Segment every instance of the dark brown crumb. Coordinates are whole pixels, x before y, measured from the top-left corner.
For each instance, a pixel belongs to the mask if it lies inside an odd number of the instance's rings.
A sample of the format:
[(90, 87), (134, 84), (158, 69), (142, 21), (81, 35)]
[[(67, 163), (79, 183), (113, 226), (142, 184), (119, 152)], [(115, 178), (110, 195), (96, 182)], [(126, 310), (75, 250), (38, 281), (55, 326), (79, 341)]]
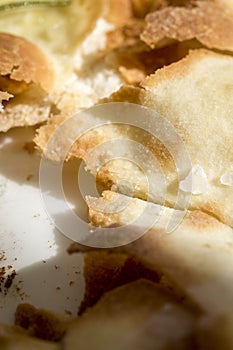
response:
[(0, 261), (4, 260), (5, 256), (5, 251), (1, 251), (0, 254)]
[(33, 178), (33, 174), (29, 174), (26, 179), (28, 181), (29, 181)]
[(6, 266), (0, 267), (0, 293), (3, 292), (5, 296), (6, 295), (10, 287), (12, 286), (13, 282), (14, 279), (16, 275), (16, 271), (14, 269), (11, 273), (7, 274), (6, 272), (7, 268), (9, 271), (12, 267), (13, 266), (10, 265)]
[(16, 271), (14, 270), (13, 270), (10, 275), (7, 275), (4, 285), (5, 290), (6, 289), (9, 289), (11, 286), (16, 275)]

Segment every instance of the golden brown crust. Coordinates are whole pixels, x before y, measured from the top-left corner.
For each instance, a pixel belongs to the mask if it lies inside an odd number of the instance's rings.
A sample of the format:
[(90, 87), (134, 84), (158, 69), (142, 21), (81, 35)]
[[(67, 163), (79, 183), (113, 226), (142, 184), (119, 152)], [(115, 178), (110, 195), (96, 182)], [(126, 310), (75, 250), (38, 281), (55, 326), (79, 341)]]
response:
[(233, 12), (223, 4), (209, 1), (198, 1), (194, 3), (195, 7), (168, 7), (150, 14), (146, 18), (146, 27), (140, 38), (152, 48), (161, 46), (167, 43), (166, 40), (169, 39), (181, 41), (188, 40), (195, 38), (208, 48), (233, 51)]
[(35, 45), (31, 43), (27, 40), (21, 37), (14, 35), (6, 33), (0, 33), (0, 74), (3, 76), (9, 76), (9, 78), (18, 82), (25, 82), (28, 84), (32, 82), (38, 84), (40, 84), (43, 89), (47, 91), (51, 90), (53, 85), (54, 77), (52, 63), (48, 61), (48, 60), (44, 53)]
[(144, 50), (136, 50), (133, 48), (129, 49), (127, 48), (116, 50), (107, 56), (107, 62), (110, 66), (114, 67), (118, 67), (120, 73), (126, 84), (135, 85), (139, 85), (146, 76), (154, 73), (158, 69), (168, 65), (175, 62), (179, 60), (187, 55), (190, 49), (198, 49), (202, 47), (202, 46), (198, 41), (194, 40), (179, 42), (159, 49), (149, 50), (148, 49)]
[(162, 49), (151, 50), (147, 43), (143, 42), (140, 37), (146, 27), (145, 16), (148, 12), (155, 11), (156, 14), (162, 12), (158, 9), (164, 8), (167, 9), (169, 4), (174, 5), (181, 6), (180, 11), (186, 11), (185, 5), (189, 5), (189, 1), (158, 1), (150, 0), (146, 1), (138, 0), (132, 0), (133, 16), (129, 18), (127, 22), (111, 31), (108, 32), (106, 36), (107, 40), (106, 46), (108, 50), (106, 57), (106, 61), (112, 68), (117, 68), (125, 83), (133, 85), (137, 85), (149, 74), (154, 73), (157, 69), (176, 61), (187, 55), (189, 49), (201, 48), (201, 43), (194, 39), (182, 41), (174, 44), (172, 40), (166, 38), (162, 40), (163, 42)]
[(190, 225), (194, 225), (201, 230), (200, 231), (200, 232), (206, 229), (209, 230), (213, 227), (214, 228), (216, 224), (216, 221), (212, 218), (214, 217), (210, 216), (203, 212), (198, 210), (194, 210), (187, 213), (186, 217), (187, 223), (189, 219), (191, 221)]
[(213, 58), (221, 61), (221, 60), (229, 60), (230, 65), (232, 61), (232, 57), (230, 56), (219, 54), (209, 50), (203, 49), (196, 50), (191, 50), (188, 55), (178, 61), (171, 64), (158, 70), (153, 74), (149, 76), (143, 81), (141, 82), (141, 86), (147, 90), (155, 89), (161, 83), (165, 83), (166, 79), (168, 81), (170, 80), (177, 79), (177, 80), (185, 78), (189, 74), (191, 74), (194, 68), (202, 61), (206, 59), (208, 60)]

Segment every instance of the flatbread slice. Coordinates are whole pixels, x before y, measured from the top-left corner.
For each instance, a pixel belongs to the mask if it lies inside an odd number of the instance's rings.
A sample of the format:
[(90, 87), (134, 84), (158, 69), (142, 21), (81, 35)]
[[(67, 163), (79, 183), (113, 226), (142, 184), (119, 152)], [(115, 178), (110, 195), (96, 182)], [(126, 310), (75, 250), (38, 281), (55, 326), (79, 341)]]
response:
[(189, 348), (192, 344), (192, 337), (195, 325), (195, 316), (174, 300), (154, 283), (142, 279), (115, 289), (105, 294), (95, 306), (89, 310), (74, 322), (72, 326), (68, 329), (63, 340), (64, 350), (83, 349), (87, 350), (92, 349), (110, 349), (115, 350), (119, 349), (132, 350), (143, 349), (147, 350), (152, 349), (182, 349)]
[[(121, 193), (172, 207), (176, 205), (178, 191), (182, 191), (183, 195), (192, 194), (188, 208), (201, 210), (212, 215), (228, 225), (233, 226), (233, 218), (232, 163), (233, 155), (232, 138), (233, 120), (231, 116), (233, 112), (233, 91), (232, 87), (233, 60), (231, 56), (217, 54), (203, 49), (193, 51), (185, 58), (158, 71), (143, 81), (142, 88), (124, 87), (103, 102), (128, 102), (141, 105), (154, 110), (174, 127), (189, 155), (192, 167), (184, 171), (178, 179), (176, 161), (180, 150), (173, 147), (173, 156), (168, 150), (165, 144), (141, 129), (137, 129), (129, 126), (125, 127), (123, 113), (118, 125), (110, 123), (90, 131), (78, 139), (70, 151), (70, 156), (74, 156), (84, 159), (88, 168), (105, 189), (111, 189), (112, 186)], [(46, 143), (51, 135), (50, 126), (46, 126), (40, 130), (36, 142), (45, 150), (45, 154), (48, 158), (57, 160), (61, 159), (61, 149), (65, 149), (68, 139), (79, 125), (85, 129), (91, 128), (97, 120), (107, 123), (105, 117), (88, 115), (84, 120), (80, 120), (80, 124), (61, 131), (53, 141), (52, 147), (46, 150)], [(145, 157), (145, 150), (141, 153), (141, 160), (137, 165), (132, 160), (135, 152), (125, 143), (128, 139), (133, 140), (153, 154), (158, 164)], [(144, 170), (150, 169), (153, 176), (153, 187), (149, 190), (147, 177)], [(166, 182), (166, 196), (161, 191), (161, 181), (159, 165)], [(104, 152), (93, 152), (106, 142), (110, 142)], [(117, 159), (120, 149), (125, 159)], [(192, 175), (193, 179), (192, 189), (188, 184)], [(142, 116), (142, 125), (145, 120)], [(111, 116), (109, 111), (109, 121)]]
[[(231, 115), (233, 111), (232, 97), (233, 93), (232, 84), (232, 74), (228, 74), (233, 70), (233, 61), (232, 57), (217, 54), (204, 50), (195, 50), (182, 60), (158, 71), (149, 77), (142, 83), (143, 89), (130, 88), (124, 87), (107, 101), (126, 101), (140, 104), (153, 109), (172, 124), (183, 142), (190, 157), (193, 169), (199, 169), (200, 173), (196, 183), (197, 187), (206, 181), (204, 188), (200, 189), (199, 193), (193, 188), (189, 208), (194, 209), (200, 209), (216, 217), (228, 225), (233, 226), (232, 207), (233, 192), (231, 179), (233, 158), (231, 142), (232, 119)], [(117, 186), (118, 190), (123, 193), (128, 194), (133, 192), (136, 197), (143, 198), (148, 198), (145, 192), (143, 197), (141, 188), (146, 188), (146, 183), (142, 173), (134, 177), (133, 172), (129, 170), (130, 178), (127, 174), (127, 164), (117, 170), (118, 159), (99, 170), (97, 178), (107, 184), (120, 183), (121, 179), (129, 180), (132, 187), (127, 189), (125, 180), (124, 188)], [(177, 186), (185, 191), (190, 191), (178, 182), (170, 156), (155, 144), (154, 149), (152, 139), (147, 137), (148, 149), (152, 150), (163, 169), (167, 182), (167, 190), (166, 203), (170, 206), (175, 204), (174, 196)], [(148, 199), (158, 203), (158, 198), (152, 196)], [(102, 142), (109, 136), (110, 130), (107, 136), (102, 136)], [(188, 181), (188, 174), (182, 178)], [(132, 168), (132, 162), (129, 162), (129, 169)], [(143, 168), (147, 167), (145, 158)], [(159, 186), (154, 192), (159, 193)], [(138, 191), (134, 184), (139, 186)]]
[[(99, 198), (88, 197), (87, 201), (91, 223), (95, 226), (108, 227), (131, 225), (125, 228), (129, 233), (139, 228), (145, 229), (145, 234), (137, 240), (131, 243), (114, 249), (115, 252), (124, 252), (133, 256), (150, 268), (163, 273), (192, 300), (207, 314), (212, 317), (227, 316), (231, 317), (233, 310), (233, 293), (232, 289), (233, 283), (233, 229), (223, 224), (214, 218), (200, 211), (189, 211), (180, 224), (172, 233), (168, 234), (166, 230), (169, 222), (179, 215), (179, 211), (160, 206), (137, 199), (130, 199), (123, 195), (108, 191), (103, 193), (103, 197)], [(151, 217), (155, 218), (154, 224), (149, 228), (146, 213)], [(125, 207), (121, 206), (125, 200)], [(137, 227), (135, 223), (137, 218)]]
[(85, 294), (79, 309), (79, 315), (83, 313), (86, 309), (95, 305), (102, 296), (106, 293), (117, 287), (136, 280), (140, 278), (144, 278), (156, 282), (158, 282), (161, 278), (158, 273), (153, 270), (148, 269), (134, 258), (126, 254), (110, 252), (108, 251), (92, 251), (84, 253), (84, 269), (83, 273), (85, 281)]

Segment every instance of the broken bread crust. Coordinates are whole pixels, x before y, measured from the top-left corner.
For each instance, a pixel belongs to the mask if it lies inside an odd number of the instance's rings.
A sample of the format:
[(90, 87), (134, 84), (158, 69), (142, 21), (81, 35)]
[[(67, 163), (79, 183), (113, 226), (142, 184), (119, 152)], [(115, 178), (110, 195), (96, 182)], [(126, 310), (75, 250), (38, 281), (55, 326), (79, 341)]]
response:
[(38, 47), (22, 37), (6, 33), (0, 33), (0, 72), (1, 76), (9, 76), (10, 79), (18, 81), (23, 81), (28, 84), (32, 82), (33, 83), (40, 84), (42, 88), (46, 91), (50, 91), (53, 85), (54, 81), (53, 65), (48, 59), (44, 53)]
[(0, 131), (6, 131), (13, 127), (33, 125), (43, 122), (48, 119), (52, 103), (47, 93), (52, 90), (54, 82), (54, 74), (53, 65), (38, 47), (21, 37), (5, 33), (0, 33), (0, 54), (1, 58), (0, 65), (0, 89), (5, 91), (3, 106), (0, 113)]
[[(181, 138), (190, 157), (193, 166), (198, 165), (202, 167), (207, 177), (207, 189), (200, 194), (191, 196), (190, 209), (199, 209), (211, 214), (227, 224), (233, 227), (232, 211), (233, 195), (228, 186), (221, 183), (221, 176), (232, 171), (232, 141), (231, 132), (233, 125), (231, 115), (233, 111), (232, 92), (233, 57), (217, 54), (207, 50), (194, 50), (188, 56), (178, 62), (157, 71), (142, 82), (143, 89), (124, 87), (110, 97), (106, 102), (126, 102), (136, 103), (153, 109), (172, 124)], [(175, 198), (173, 192), (174, 186), (173, 178), (170, 172), (167, 176), (167, 201), (171, 206)], [(159, 161), (167, 169), (166, 162), (159, 157)], [(124, 178), (124, 174), (118, 171), (118, 178)], [(101, 178), (105, 181), (104, 175), (109, 174), (105, 171)]]
[(210, 1), (195, 1), (193, 7), (168, 7), (150, 14), (146, 18), (146, 26), (144, 31), (141, 35), (141, 39), (151, 47), (153, 48), (163, 46), (169, 43), (169, 39), (181, 41), (189, 40), (195, 38), (208, 48), (213, 48), (221, 50), (233, 51), (233, 10), (224, 4)]
[(233, 284), (233, 257), (232, 253), (233, 245), (233, 232), (231, 228), (221, 223), (212, 217), (200, 211), (188, 212), (178, 227), (170, 234), (166, 233), (167, 226), (171, 219), (179, 214), (175, 209), (163, 208), (151, 203), (147, 203), (135, 198), (128, 202), (128, 206), (124, 210), (115, 208), (114, 214), (110, 210), (112, 203), (117, 203), (119, 196), (123, 200), (125, 196), (112, 192), (107, 191), (100, 199), (89, 197), (87, 199), (87, 203), (89, 207), (89, 213), (92, 224), (96, 226), (104, 226), (111, 227), (119, 225), (127, 225), (131, 222), (132, 231), (135, 228), (133, 222), (140, 216), (143, 210), (148, 211), (149, 215), (154, 215), (155, 219), (158, 215), (159, 209), (161, 213), (159, 220), (155, 220), (154, 226), (148, 232), (147, 221), (137, 221), (137, 224), (145, 228), (145, 232), (144, 236), (134, 242), (124, 246), (114, 249), (114, 252), (123, 252), (134, 257), (150, 268), (163, 273), (191, 298), (191, 300), (201, 307), (207, 314), (214, 315), (230, 315), (233, 311), (231, 307), (233, 300), (232, 286)]
[(47, 94), (38, 86), (32, 84), (23, 92), (19, 94), (14, 97), (11, 95), (10, 100), (4, 104), (3, 110), (0, 113), (0, 131), (6, 132), (8, 130), (13, 127), (25, 126), (34, 125), (46, 121), (49, 117), (52, 103), (49, 99)]
[[(209, 213), (228, 225), (233, 226), (232, 209), (233, 195), (228, 186), (221, 183), (222, 176), (232, 171), (233, 148), (232, 137), (233, 120), (230, 116), (233, 112), (232, 84), (233, 68), (233, 57), (214, 53), (208, 50), (201, 49), (190, 52), (188, 56), (177, 62), (158, 70), (142, 82), (142, 88), (123, 87), (107, 99), (100, 102), (128, 102), (145, 106), (155, 111), (172, 125), (181, 139), (190, 157), (192, 166), (198, 165), (202, 168), (207, 178), (207, 188), (197, 195), (192, 195), (189, 207)], [(87, 167), (103, 186), (104, 189), (110, 189), (112, 185), (120, 183), (122, 179), (126, 181), (124, 187), (117, 190), (127, 195), (130, 193), (139, 198), (147, 199), (148, 182), (142, 169), (137, 169), (132, 162), (114, 159), (98, 170), (99, 159), (89, 156), (91, 150), (107, 141), (116, 140), (132, 139), (148, 148), (157, 159), (165, 175), (167, 190), (165, 204), (169, 206), (175, 206), (179, 184), (175, 164), (176, 153), (174, 148), (174, 161), (166, 148), (166, 145), (159, 145), (151, 136), (141, 132), (135, 132), (134, 128), (110, 124), (89, 132), (79, 139), (72, 149), (70, 155), (84, 159), (88, 162)], [(36, 142), (43, 148), (56, 126), (56, 119), (53, 126), (48, 125), (39, 130)], [(54, 145), (53, 152), (66, 145), (68, 136), (72, 134), (72, 130), (66, 130), (66, 133), (61, 133)], [(153, 191), (149, 199), (154, 202), (162, 204), (158, 191), (161, 187)], [(83, 126), (86, 122), (88, 129), (97, 120), (93, 117), (93, 122), (89, 120), (82, 120)], [(60, 159), (59, 151), (54, 155), (50, 152), (47, 156), (51, 159)], [(181, 174), (181, 180), (185, 180), (189, 173)], [(126, 148), (124, 153), (130, 156), (131, 151)], [(140, 166), (144, 166), (145, 158)], [(127, 188), (127, 181), (131, 183)], [(120, 147), (124, 147), (122, 142)]]

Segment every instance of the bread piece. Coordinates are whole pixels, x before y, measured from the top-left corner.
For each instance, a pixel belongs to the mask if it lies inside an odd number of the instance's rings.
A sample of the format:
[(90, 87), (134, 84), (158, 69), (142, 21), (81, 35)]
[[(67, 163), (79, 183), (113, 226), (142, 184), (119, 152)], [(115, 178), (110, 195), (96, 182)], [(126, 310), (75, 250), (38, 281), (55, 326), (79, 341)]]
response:
[(195, 324), (195, 317), (187, 310), (176, 302), (161, 289), (151, 282), (143, 280), (139, 280), (115, 289), (105, 294), (99, 302), (74, 322), (72, 326), (68, 329), (63, 341), (65, 350), (78, 349), (82, 350), (97, 349), (125, 350), (150, 349), (185, 349), (190, 347), (192, 343), (192, 337)]
[[(89, 209), (90, 220), (94, 226), (111, 227), (130, 225), (129, 227), (124, 227), (125, 233), (129, 235), (140, 228), (145, 233), (142, 237), (131, 243), (114, 249), (115, 252), (123, 252), (133, 256), (151, 269), (162, 272), (176, 285), (207, 314), (214, 318), (220, 316), (231, 317), (233, 310), (233, 294), (232, 290), (233, 280), (233, 229), (221, 223), (214, 218), (200, 211), (189, 211), (181, 222), (171, 234), (167, 233), (168, 224), (174, 223), (181, 212), (136, 199), (130, 199), (114, 192), (104, 192), (102, 198), (87, 198)], [(153, 227), (148, 227), (148, 222), (154, 217)], [(121, 203), (125, 203), (125, 209)]]
[(13, 127), (33, 125), (46, 121), (49, 117), (52, 105), (52, 101), (48, 97), (48, 96), (39, 86), (32, 84), (26, 90), (19, 94), (9, 99), (9, 102), (4, 103), (4, 107), (0, 115), (0, 131), (6, 131)]
[[(107, 48), (114, 49), (132, 48), (136, 51), (148, 50), (149, 47), (143, 43), (140, 37), (144, 30), (146, 25), (145, 17), (152, 12), (159, 13), (161, 12), (157, 11), (164, 8), (166, 9), (169, 5), (178, 6), (186, 6), (190, 5), (190, 0), (131, 0), (123, 1), (119, 2), (119, 0), (110, 0), (106, 3), (109, 3), (109, 7), (111, 10), (111, 14), (115, 19), (113, 21), (116, 26), (113, 30), (110, 30), (107, 34)], [(106, 18), (110, 19), (109, 17)]]
[(1, 324), (0, 327), (0, 346), (1, 350), (56, 350), (61, 350), (61, 346), (59, 344), (37, 339), (29, 336), (25, 334), (26, 333), (19, 330), (19, 329)]
[(229, 32), (233, 26), (232, 16), (233, 8), (228, 4), (223, 1), (201, 1), (197, 2), (189, 1), (182, 1), (150, 0), (146, 1), (136, 0), (131, 0), (132, 13), (128, 20), (123, 21), (121, 26), (118, 26), (107, 33), (107, 48), (111, 50), (107, 57), (108, 64), (117, 66), (119, 71), (126, 83), (135, 85), (139, 84), (146, 75), (154, 73), (155, 70), (178, 60), (187, 54), (189, 49), (194, 49), (204, 47), (218, 48), (222, 50), (231, 50), (232, 46), (232, 36)]
[[(124, 16), (120, 16), (123, 21), (121, 26), (118, 26), (107, 33), (107, 42), (106, 44), (108, 51), (106, 58), (107, 63), (112, 67), (117, 67), (126, 84), (138, 85), (146, 75), (154, 73), (155, 70), (178, 60), (185, 56), (188, 52), (189, 49), (201, 48), (201, 43), (196, 40), (183, 41), (181, 45), (177, 45), (177, 42), (172, 46), (169, 40), (169, 45), (159, 50), (151, 50), (151, 48), (140, 39), (141, 34), (143, 33), (146, 25), (145, 16), (150, 12), (160, 13), (159, 9), (163, 8), (167, 9), (167, 5), (186, 6), (190, 6), (190, 1), (180, 1), (136, 0), (132, 0), (131, 3), (132, 13), (128, 20), (123, 20)], [(186, 7), (180, 7), (182, 12), (182, 8), (186, 11)], [(123, 11), (118, 11), (118, 17), (122, 12)]]
[[(233, 109), (232, 98), (232, 84), (233, 58), (229, 56), (217, 54), (207, 50), (194, 50), (187, 57), (169, 66), (165, 67), (149, 77), (142, 83), (143, 88), (136, 88), (124, 87), (103, 102), (129, 102), (153, 109), (170, 122), (183, 142), (191, 160), (192, 166), (197, 166), (202, 168), (206, 178), (200, 176), (200, 182), (205, 179), (207, 188), (202, 189), (197, 195), (195, 189), (184, 189), (184, 194), (193, 192), (189, 206), (192, 209), (199, 209), (211, 214), (226, 224), (233, 226), (232, 210), (233, 194), (230, 189), (231, 183), (224, 180), (233, 171), (231, 163), (233, 157), (231, 143), (232, 120), (231, 115)], [(70, 151), (70, 155), (85, 159), (88, 168), (105, 189), (110, 189), (114, 185), (119, 192), (170, 206), (174, 206), (176, 202), (181, 180), (186, 181), (191, 169), (181, 174), (180, 180), (177, 175), (175, 160), (177, 151), (173, 149), (174, 160), (167, 148), (146, 132), (124, 125), (109, 124), (91, 131), (79, 138)], [(77, 119), (77, 123), (60, 130), (45, 153), (51, 159), (59, 160), (61, 156), (61, 150), (66, 148), (68, 138), (74, 137), (77, 130), (84, 130), (92, 127), (97, 121), (101, 123), (107, 122), (106, 118), (89, 115), (84, 119)], [(161, 179), (158, 166), (145, 158), (143, 152), (141, 161), (136, 165), (131, 160), (135, 153), (123, 140), (130, 139), (145, 147), (154, 155), (160, 166), (166, 180), (166, 196), (161, 191)], [(54, 130), (48, 126), (39, 131), (37, 143), (43, 148)], [(96, 147), (110, 140), (111, 152), (92, 153)], [(149, 193), (148, 180), (143, 170), (151, 168), (154, 188)], [(125, 160), (115, 158), (120, 151), (127, 156)], [(124, 118), (118, 121), (124, 123)], [(108, 115), (110, 120), (111, 108)]]
[[(114, 67), (118, 67), (119, 72), (124, 80), (126, 84), (138, 86), (146, 76), (152, 74), (158, 69), (177, 61), (184, 57), (188, 54), (189, 50), (194, 49), (202, 48), (202, 45), (198, 41), (194, 40), (188, 40), (190, 41), (179, 42), (159, 49), (149, 50), (146, 48), (135, 43), (130, 47), (125, 47), (116, 48), (113, 52), (109, 53), (106, 59), (108, 64)], [(119, 37), (108, 37), (113, 40), (110, 44), (116, 45), (120, 45)], [(123, 41), (127, 46), (127, 41)], [(123, 38), (121, 36), (120, 40)]]
[(101, 298), (103, 294), (117, 287), (141, 278), (149, 279), (156, 282), (160, 280), (161, 276), (156, 272), (146, 268), (139, 262), (135, 259), (125, 254), (112, 253), (107, 251), (93, 251), (85, 253), (84, 260), (85, 295), (79, 309), (79, 314), (82, 314), (87, 308), (92, 306)]
[(48, 59), (38, 46), (33, 44), (24, 38), (19, 36), (8, 34), (10, 33), (0, 33), (0, 54), (1, 58), (0, 65), (0, 72), (1, 76), (9, 77), (11, 83), (15, 81), (18, 82), (32, 83), (39, 84), (46, 91), (50, 91), (53, 85), (54, 81), (54, 75), (52, 63)]
[(0, 113), (0, 131), (6, 131), (12, 127), (28, 125), (33, 125), (45, 121), (49, 115), (52, 103), (48, 97), (48, 92), (52, 90), (54, 82), (54, 73), (53, 66), (46, 56), (38, 47), (21, 37), (5, 33), (0, 33), (0, 54), (1, 58), (0, 67), (0, 90), (5, 91), (4, 100), (4, 107)]
[(195, 1), (193, 7), (168, 7), (150, 14), (146, 18), (146, 27), (140, 38), (152, 48), (159, 47), (169, 44), (169, 40), (168, 39), (181, 41), (188, 40), (195, 38), (208, 48), (213, 48), (223, 50), (233, 51), (233, 9), (224, 3), (208, 1)]
[[(199, 209), (209, 213), (225, 223), (233, 227), (232, 209), (233, 195), (230, 182), (225, 181), (225, 176), (230, 175), (232, 170), (231, 160), (233, 156), (232, 152), (231, 141), (232, 120), (231, 115), (233, 109), (232, 100), (232, 74), (228, 74), (233, 70), (233, 57), (221, 55), (205, 50), (197, 50), (191, 52), (187, 57), (180, 61), (158, 71), (143, 82), (143, 89), (125, 87), (106, 101), (128, 102), (136, 103), (153, 109), (166, 119), (174, 126), (176, 131), (181, 138), (191, 159), (192, 166), (200, 166), (206, 176), (206, 187), (197, 195), (194, 187), (189, 207), (193, 209)], [(161, 167), (166, 180), (166, 190), (165, 203), (171, 207), (175, 204), (180, 183), (176, 172), (176, 168), (168, 149), (165, 153), (166, 145), (161, 146), (145, 133), (141, 132), (137, 134), (134, 129), (125, 128), (121, 125), (117, 131), (115, 126), (109, 125), (106, 133), (102, 132), (94, 145), (90, 141), (94, 137), (94, 133), (89, 133), (88, 137), (80, 140), (79, 150), (84, 149), (87, 155), (92, 147), (96, 147), (98, 142), (103, 143), (113, 136), (121, 140), (129, 137), (146, 146), (155, 156)], [(104, 183), (106, 189), (115, 184), (118, 191), (144, 199), (148, 198), (148, 181), (142, 170), (153, 165), (144, 158), (140, 164), (142, 171), (130, 161), (124, 161), (124, 167), (118, 159), (113, 160), (98, 170), (97, 178)], [(156, 185), (156, 169), (153, 169), (155, 190), (151, 191), (150, 201), (161, 204), (161, 185)], [(90, 153), (89, 159), (85, 154), (80, 155), (86, 159), (88, 168), (96, 175), (99, 162), (98, 156), (94, 157), (94, 153)], [(132, 159), (134, 153), (126, 146), (121, 142), (128, 159)], [(188, 173), (181, 175), (181, 180), (187, 180)], [(204, 177), (200, 176), (197, 184), (202, 181)], [(192, 189), (184, 189), (186, 194)], [(174, 160), (177, 154), (173, 149)], [(106, 152), (105, 157), (107, 162), (108, 156)], [(111, 158), (114, 158), (114, 151)], [(124, 186), (120, 184), (124, 181)]]
[[(201, 50), (197, 50), (192, 52), (184, 59), (170, 66), (160, 70), (154, 75), (147, 78), (142, 84), (146, 90), (154, 95), (153, 97), (148, 96), (149, 103), (145, 103), (154, 109), (173, 124), (183, 141), (191, 159), (192, 165), (199, 165), (203, 168), (207, 178), (207, 191), (198, 195), (193, 195), (190, 204), (190, 208), (195, 209), (200, 209), (211, 214), (230, 226), (233, 226), (232, 210), (231, 206), (233, 193), (230, 189), (231, 184), (223, 180), (224, 175), (230, 174), (232, 170), (231, 138), (232, 122), (231, 113), (233, 106), (231, 97), (233, 90), (228, 87), (232, 84), (231, 74), (229, 77), (229, 73), (233, 68), (233, 61), (232, 57), (215, 54), (209, 51)], [(181, 94), (176, 94), (178, 90)]]

